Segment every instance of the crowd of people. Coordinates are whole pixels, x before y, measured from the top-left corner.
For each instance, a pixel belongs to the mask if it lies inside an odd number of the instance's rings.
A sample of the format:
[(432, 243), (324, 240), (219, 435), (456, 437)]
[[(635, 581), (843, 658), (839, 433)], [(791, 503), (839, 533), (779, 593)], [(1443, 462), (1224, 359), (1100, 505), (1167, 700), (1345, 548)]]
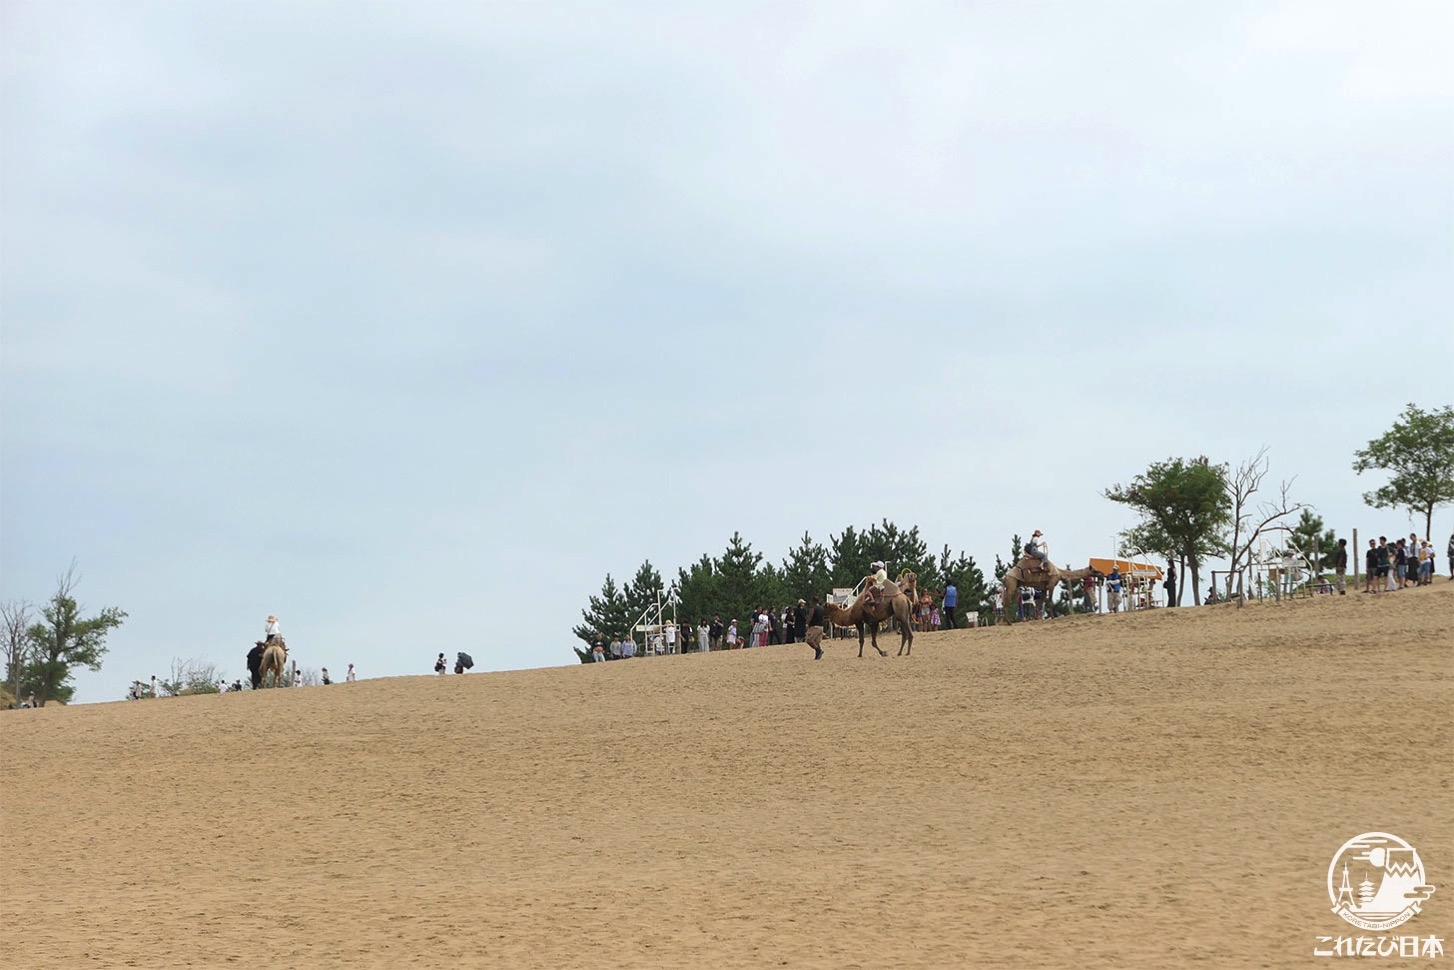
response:
[[(1436, 565), (1436, 551), (1430, 541), (1412, 532), (1407, 539), (1401, 538), (1391, 543), (1385, 535), (1369, 541), (1364, 560), (1366, 576), (1364, 593), (1375, 594), (1431, 584)], [(1338, 591), (1344, 594), (1347, 560), (1346, 540), (1340, 540), (1338, 555)], [(1447, 550), (1450, 578), (1454, 580), (1454, 535), (1451, 535)]]

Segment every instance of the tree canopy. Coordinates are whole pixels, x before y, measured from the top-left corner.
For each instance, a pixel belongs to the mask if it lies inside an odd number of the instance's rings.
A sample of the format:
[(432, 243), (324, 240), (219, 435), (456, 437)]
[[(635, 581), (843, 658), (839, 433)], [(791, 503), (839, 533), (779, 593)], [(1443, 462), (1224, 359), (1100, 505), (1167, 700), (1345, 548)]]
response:
[[(939, 556), (932, 555), (917, 526), (904, 529), (886, 519), (863, 530), (850, 525), (824, 545), (805, 532), (778, 567), (753, 548), (752, 544), (735, 531), (722, 553), (715, 557), (705, 554), (687, 567), (679, 569), (672, 584), (678, 597), (677, 618), (698, 623), (719, 615), (724, 623), (734, 619), (745, 621), (757, 607), (782, 607), (812, 596), (823, 596), (836, 587), (854, 587), (867, 573), (871, 562), (882, 559), (894, 574), (908, 568), (921, 576), (921, 588), (937, 592), (949, 576), (958, 586), (961, 609), (983, 611), (988, 608), (984, 576), (971, 556), (953, 555), (947, 544)], [(589, 648), (597, 636), (622, 636), (644, 607), (653, 602), (663, 579), (647, 561), (623, 589), (608, 575), (599, 595), (590, 597), (580, 624), (572, 630), (585, 645), (573, 647), (581, 662), (591, 662)]]
[(1410, 403), (1390, 430), (1355, 453), (1354, 470), (1360, 474), (1374, 469), (1391, 472), (1390, 482), (1375, 490), (1364, 494), (1364, 501), (1375, 508), (1404, 508), (1425, 517), (1424, 536), (1432, 540), (1432, 519), (1435, 508), (1454, 501), (1454, 407), (1447, 406), (1427, 412)]
[(1206, 456), (1193, 459), (1172, 458), (1152, 465), (1126, 485), (1117, 484), (1104, 492), (1106, 499), (1135, 508), (1142, 516), (1141, 522), (1123, 534), (1123, 542), (1149, 552), (1158, 552), (1170, 559), (1183, 559), (1190, 574), (1194, 601), (1200, 605), (1199, 581), (1202, 562), (1222, 549), (1224, 530), (1231, 518), (1226, 464), (1213, 464)]
[(86, 619), (72, 594), (78, 581), (73, 564), (58, 580), (56, 592), (39, 610), (44, 621), (33, 624), (26, 633), (29, 646), (27, 664), (21, 679), (21, 691), (33, 691), (40, 706), (53, 699), (66, 704), (73, 695), (72, 672), (77, 666), (99, 671), (106, 649), (105, 640), (111, 630), (121, 625), (128, 613), (116, 607), (106, 607), (97, 615)]

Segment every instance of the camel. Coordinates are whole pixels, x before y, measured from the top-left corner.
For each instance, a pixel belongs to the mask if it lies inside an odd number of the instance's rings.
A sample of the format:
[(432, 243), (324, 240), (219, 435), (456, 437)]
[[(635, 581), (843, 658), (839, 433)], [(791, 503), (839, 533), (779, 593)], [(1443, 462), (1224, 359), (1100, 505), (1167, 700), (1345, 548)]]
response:
[(262, 687), (267, 687), (267, 676), (270, 671), (274, 674), (273, 687), (283, 686), (283, 680), (286, 667), (287, 652), (284, 642), (279, 640), (265, 646), (259, 670), (259, 682)]
[[(884, 590), (884, 595), (877, 600), (871, 600), (866, 589), (849, 608), (834, 604), (825, 604), (825, 614), (828, 620), (839, 626), (854, 626), (857, 630), (860, 642), (860, 659), (863, 655), (865, 626), (867, 627), (873, 648), (884, 658), (889, 654), (878, 646), (876, 636), (879, 625), (892, 618), (897, 621), (901, 637), (899, 656), (911, 654), (913, 634), (910, 618), (912, 607), (911, 595), (907, 595), (898, 585), (889, 581)], [(916, 588), (916, 578), (912, 572), (900, 575), (911, 594)]]
[(1031, 567), (1035, 561), (1025, 557), (1003, 577), (1004, 588), (1002, 600), (1006, 622), (1013, 622), (1011, 618), (1015, 615), (1019, 586), (1029, 586), (1044, 593), (1047, 606), (1047, 616), (1051, 593), (1062, 581), (1069, 582), (1082, 580), (1089, 576), (1103, 578), (1103, 573), (1093, 567), (1062, 571), (1052, 563), (1046, 563), (1047, 568), (1042, 571)]

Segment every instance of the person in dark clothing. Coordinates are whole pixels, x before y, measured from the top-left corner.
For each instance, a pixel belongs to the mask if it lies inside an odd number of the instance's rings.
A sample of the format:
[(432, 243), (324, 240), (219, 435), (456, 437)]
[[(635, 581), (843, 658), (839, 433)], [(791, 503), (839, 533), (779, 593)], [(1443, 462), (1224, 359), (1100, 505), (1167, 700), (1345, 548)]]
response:
[(805, 600), (800, 599), (792, 611), (793, 628), (796, 640), (800, 642), (805, 641), (808, 624), (808, 613)]
[(769, 643), (775, 645), (782, 643), (782, 633), (781, 612), (777, 607), (772, 607), (767, 611), (768, 615), (769, 635)]
[(1173, 607), (1177, 605), (1177, 577), (1175, 567), (1173, 563), (1168, 563), (1165, 581), (1163, 585), (1167, 593), (1167, 607)]
[(261, 662), (264, 649), (264, 643), (258, 642), (247, 654), (247, 667), (250, 673), (252, 688), (256, 690), (261, 688)]
[(1376, 540), (1370, 539), (1368, 549), (1365, 554), (1365, 593), (1377, 593), (1377, 578), (1378, 556)]
[(1347, 539), (1339, 539), (1335, 560), (1336, 584), (1339, 595), (1346, 595), (1346, 577), (1348, 561)]
[(725, 627), (719, 615), (714, 615), (709, 627), (709, 651), (720, 651), (723, 647), (723, 639), (725, 632)]
[(812, 604), (807, 614), (807, 625), (804, 640), (815, 652), (815, 660), (820, 659), (823, 655), (821, 644), (824, 622), (824, 611), (818, 597), (814, 596), (812, 600)]

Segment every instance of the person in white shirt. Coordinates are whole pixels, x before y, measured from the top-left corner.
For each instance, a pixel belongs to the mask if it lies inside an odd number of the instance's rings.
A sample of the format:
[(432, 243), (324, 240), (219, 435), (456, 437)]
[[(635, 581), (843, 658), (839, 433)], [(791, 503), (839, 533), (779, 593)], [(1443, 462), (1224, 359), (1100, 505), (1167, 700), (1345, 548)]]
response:
[(268, 615), (265, 627), (265, 643), (271, 643), (275, 638), (281, 639), (280, 627), (276, 615)]
[(1041, 530), (1036, 529), (1026, 546), (1026, 555), (1039, 560), (1041, 570), (1047, 569), (1049, 565), (1048, 552), (1048, 542)]
[(727, 649), (732, 649), (736, 648), (738, 641), (738, 635), (737, 622), (734, 618), (730, 623), (726, 635), (726, 643)]
[(159, 691), (157, 679), (155, 675), (152, 675), (150, 681), (151, 696), (155, 698), (159, 697)]
[(710, 625), (705, 621), (700, 621), (697, 629), (699, 649), (700, 653), (710, 652)]
[(666, 653), (673, 654), (677, 653), (677, 629), (675, 624), (668, 624), (665, 629), (665, 637)]
[(354, 664), (349, 663), (347, 669), (345, 681), (348, 682), (354, 682), (356, 679)]

